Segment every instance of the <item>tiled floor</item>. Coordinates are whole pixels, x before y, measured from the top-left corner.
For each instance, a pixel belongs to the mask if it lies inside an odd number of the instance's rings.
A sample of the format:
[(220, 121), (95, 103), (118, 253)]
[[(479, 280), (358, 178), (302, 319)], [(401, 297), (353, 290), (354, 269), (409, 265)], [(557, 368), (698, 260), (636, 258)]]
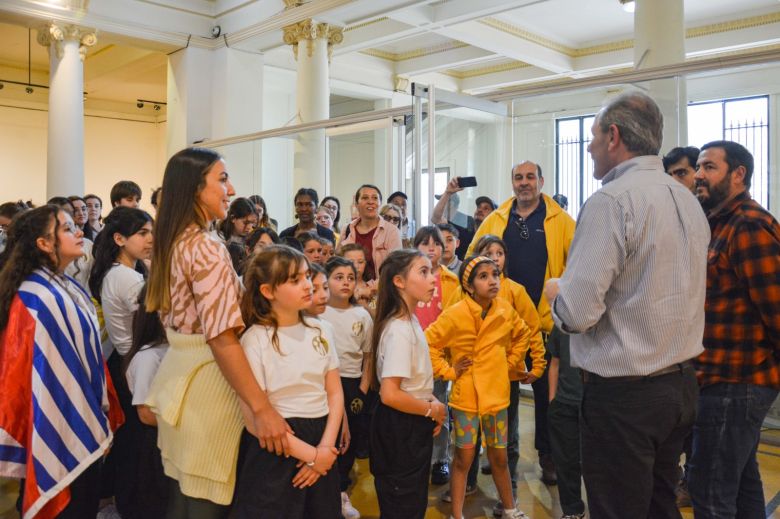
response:
[[(523, 399), (520, 406), (521, 434), (521, 456), (519, 469), (521, 476), (518, 488), (519, 507), (534, 519), (557, 519), (561, 516), (556, 487), (547, 487), (539, 481), (540, 470), (536, 463), (536, 454), (533, 448), (533, 412), (531, 400)], [(774, 441), (770, 443), (762, 443), (759, 447), (759, 460), (767, 503), (767, 518), (780, 519), (780, 432), (767, 433)], [(352, 492), (352, 502), (365, 519), (375, 519), (380, 516), (373, 486), (373, 479), (369, 473), (367, 460), (360, 460), (356, 468), (358, 480)], [(493, 517), (490, 513), (496, 498), (496, 493), (490, 476), (479, 475), (479, 491), (467, 499), (465, 516), (472, 519)], [(16, 495), (16, 483), (8, 481), (0, 481), (0, 519), (17, 519), (17, 514), (12, 511)], [(429, 506), (426, 519), (449, 518), (450, 506), (440, 501), (439, 497), (446, 489), (446, 487), (431, 487), (429, 495)], [(684, 519), (693, 518), (692, 509), (682, 509)]]

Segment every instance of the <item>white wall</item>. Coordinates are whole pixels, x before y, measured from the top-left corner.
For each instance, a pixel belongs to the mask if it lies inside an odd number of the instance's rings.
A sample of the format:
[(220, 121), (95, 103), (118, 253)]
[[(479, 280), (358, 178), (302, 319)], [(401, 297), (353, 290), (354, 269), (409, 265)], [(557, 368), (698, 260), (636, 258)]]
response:
[(375, 132), (369, 131), (349, 135), (333, 136), (329, 138), (330, 190), (330, 194), (338, 198), (341, 204), (341, 215), (340, 224), (342, 228), (350, 222), (350, 206), (353, 200), (356, 189), (363, 184), (373, 184), (378, 186), (385, 198), (390, 194), (381, 183), (377, 184), (375, 172)]
[[(109, 193), (113, 184), (119, 180), (130, 179), (138, 183), (144, 192), (143, 208), (152, 210), (148, 199), (151, 189), (160, 185), (165, 164), (165, 123), (122, 120), (105, 116), (98, 117), (87, 115), (85, 119), (85, 193), (94, 193), (102, 197), (105, 206), (109, 206)], [(16, 107), (2, 106), (0, 110), (0, 155), (6, 159), (0, 174), (0, 200), (5, 201), (18, 199), (31, 200), (38, 206), (46, 201), (46, 167), (47, 113), (44, 108)]]

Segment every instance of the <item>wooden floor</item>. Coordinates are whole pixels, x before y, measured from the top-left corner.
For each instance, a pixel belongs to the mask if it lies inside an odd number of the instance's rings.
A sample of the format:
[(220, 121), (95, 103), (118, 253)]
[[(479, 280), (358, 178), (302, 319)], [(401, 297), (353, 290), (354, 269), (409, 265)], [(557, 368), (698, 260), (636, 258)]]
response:
[[(561, 514), (556, 487), (548, 487), (540, 482), (540, 474), (533, 445), (533, 400), (522, 398), (520, 408), (521, 455), (519, 467), (518, 496), (519, 507), (533, 519), (559, 519)], [(774, 441), (760, 443), (758, 459), (763, 479), (768, 518), (780, 519), (780, 432), (771, 432), (764, 434)], [(351, 494), (353, 503), (365, 519), (378, 519), (379, 512), (367, 460), (359, 460), (356, 468), (358, 480)], [(491, 511), (496, 499), (496, 492), (490, 477), (479, 474), (479, 491), (466, 499), (465, 517), (472, 519), (492, 517)], [(0, 480), (0, 519), (15, 519), (19, 516), (13, 510), (17, 486), (15, 482)], [(425, 519), (449, 518), (450, 506), (439, 499), (447, 487), (432, 487), (429, 493), (429, 506)], [(692, 508), (682, 509), (683, 518), (693, 518)]]

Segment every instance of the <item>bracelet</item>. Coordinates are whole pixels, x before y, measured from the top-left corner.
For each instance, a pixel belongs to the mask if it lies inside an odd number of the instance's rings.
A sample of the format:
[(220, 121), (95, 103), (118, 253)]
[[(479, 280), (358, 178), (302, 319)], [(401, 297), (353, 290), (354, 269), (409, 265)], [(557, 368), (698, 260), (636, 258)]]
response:
[(310, 462), (306, 462), (306, 466), (311, 467), (312, 467), (315, 465), (317, 458), (318, 453), (318, 449), (319, 448), (315, 447), (315, 454), (314, 459)]
[(432, 401), (429, 401), (429, 407), (425, 415), (426, 418), (430, 418), (432, 413)]

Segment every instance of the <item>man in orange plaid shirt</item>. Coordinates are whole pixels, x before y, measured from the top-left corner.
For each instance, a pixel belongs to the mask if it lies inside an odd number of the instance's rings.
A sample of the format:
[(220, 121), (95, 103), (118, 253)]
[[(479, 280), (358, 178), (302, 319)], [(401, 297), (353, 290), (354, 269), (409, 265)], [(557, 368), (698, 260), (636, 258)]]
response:
[(762, 423), (780, 388), (780, 225), (772, 215), (752, 199), (748, 191), (753, 171), (753, 157), (741, 144), (728, 141), (714, 141), (703, 146), (697, 162), (696, 194), (707, 214), (711, 229), (708, 257), (705, 328), (703, 342), (705, 350), (695, 361), (700, 387), (699, 410), (693, 433), (693, 456), (690, 464), (689, 489), (697, 518), (765, 517), (765, 506), (762, 484), (756, 457)]

